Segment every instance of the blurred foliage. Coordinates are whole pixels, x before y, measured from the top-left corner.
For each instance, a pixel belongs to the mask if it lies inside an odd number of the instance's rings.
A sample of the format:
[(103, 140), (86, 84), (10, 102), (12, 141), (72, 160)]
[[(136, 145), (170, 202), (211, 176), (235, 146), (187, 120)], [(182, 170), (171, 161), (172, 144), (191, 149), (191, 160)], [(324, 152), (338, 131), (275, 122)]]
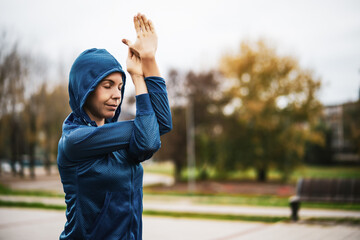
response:
[[(0, 130), (0, 154), (5, 155), (10, 159), (13, 173), (16, 173), (15, 164), (16, 162), (20, 162), (20, 166), (22, 166), (21, 155), (25, 150), (24, 131), (24, 126), (23, 126), (20, 112), (22, 111), (23, 105), (25, 100), (24, 95), (24, 91), (25, 79), (27, 78), (29, 69), (29, 58), (25, 54), (21, 54), (16, 43), (11, 45), (5, 40), (5, 35), (1, 35), (0, 42), (0, 121), (1, 125)], [(23, 168), (20, 168), (19, 174), (23, 176)], [(2, 159), (5, 156), (1, 156)]]
[(155, 154), (155, 158), (162, 160), (166, 160), (171, 159), (174, 163), (175, 168), (174, 169), (174, 176), (177, 182), (181, 179), (181, 173), (182, 169), (186, 166), (186, 137), (185, 114), (185, 109), (178, 107), (174, 107), (172, 110), (173, 128), (171, 132), (161, 137), (162, 142), (162, 146), (160, 150)]
[[(57, 144), (61, 134), (61, 126), (63, 121), (69, 112), (67, 88), (65, 84), (58, 85), (49, 90), (46, 83), (48, 80), (38, 88), (33, 86), (39, 86), (39, 80), (34, 72), (39, 70), (36, 66), (38, 59), (31, 58), (31, 56), (21, 51), (16, 44), (9, 44), (3, 35), (1, 40), (0, 55), (0, 143), (0, 159), (10, 159), (13, 174), (23, 176), (24, 160), (28, 160), (30, 169), (31, 176), (35, 177), (34, 167), (35, 161), (41, 159), (50, 172), (50, 164), (55, 160), (57, 153)], [(39, 75), (46, 75), (46, 72), (38, 72)], [(62, 84), (67, 82), (61, 79)], [(25, 91), (29, 89), (35, 89), (32, 91)], [(15, 168), (18, 165), (20, 169)]]
[(24, 119), (27, 119), (27, 138), (29, 145), (29, 149), (30, 159), (35, 157), (35, 148), (40, 147), (44, 156), (43, 163), (49, 173), (51, 164), (55, 162), (57, 154), (57, 148), (58, 142), (61, 136), (62, 130), (61, 131), (62, 124), (67, 115), (71, 112), (68, 103), (68, 98), (67, 87), (65, 84), (59, 85), (50, 90), (47, 89), (47, 85), (45, 82), (38, 90), (37, 92), (33, 93), (25, 104)]
[(295, 58), (288, 56), (281, 56), (263, 41), (242, 43), (239, 53), (231, 55), (226, 55), (222, 58), (220, 68), (221, 72), (211, 71), (197, 74), (190, 71), (185, 74), (180, 73), (175, 70), (170, 71), (168, 81), (169, 94), (173, 113), (173, 132), (163, 137), (163, 147), (157, 157), (164, 160), (172, 158), (175, 162), (176, 179), (180, 179), (179, 174), (186, 163), (186, 121), (185, 114), (190, 100), (194, 105), (195, 127), (196, 162), (200, 179), (207, 179), (212, 168), (216, 169), (217, 178), (226, 178), (229, 172), (251, 168), (256, 168), (258, 181), (266, 181), (269, 168), (275, 168), (281, 172), (283, 180), (287, 179), (293, 170), (303, 162), (306, 146), (325, 146), (326, 140), (326, 131), (318, 127), (322, 107), (316, 95), (320, 87), (320, 80), (316, 79), (311, 71), (301, 68)]
[(350, 149), (344, 149), (346, 150), (358, 153), (359, 156), (360, 154), (360, 100), (357, 101), (357, 102), (345, 104), (343, 105), (344, 113), (344, 125), (344, 137), (347, 142), (349, 142), (349, 148), (352, 148)]
[(331, 146), (332, 138), (332, 132), (330, 128), (323, 120), (319, 120), (316, 124), (312, 126), (313, 130), (322, 134), (324, 138), (324, 144), (319, 144), (315, 142), (315, 143), (310, 141), (306, 142), (306, 149), (305, 153), (304, 162), (308, 164), (321, 165), (331, 165), (333, 162), (333, 157), (334, 151)]
[[(294, 184), (296, 184), (296, 181), (300, 178), (360, 178), (360, 166), (338, 165), (330, 165), (332, 166), (324, 165), (306, 165), (306, 164), (299, 167), (292, 172), (289, 177), (289, 181)], [(256, 170), (253, 166), (243, 171), (235, 170), (237, 169), (228, 171), (225, 177), (223, 176), (219, 177), (218, 169), (214, 167), (208, 167), (207, 170), (208, 179), (213, 180), (247, 181), (251, 181), (256, 180)], [(163, 163), (144, 164), (144, 171), (148, 173), (152, 173), (165, 175), (172, 176), (174, 172), (174, 165), (169, 162), (161, 162)], [(272, 168), (268, 171), (268, 179), (272, 182), (279, 182), (282, 177), (282, 171)], [(187, 170), (188, 169), (184, 168), (181, 173), (181, 180), (187, 179)], [(201, 181), (201, 168), (198, 168), (196, 172), (196, 178)]]
[(194, 109), (194, 123), (196, 127), (196, 158), (203, 160), (197, 164), (204, 167), (215, 161), (213, 157), (213, 153), (209, 147), (212, 142), (209, 138), (213, 135), (212, 130), (215, 123), (221, 121), (215, 115), (207, 110), (216, 103), (216, 93), (218, 85), (218, 80), (215, 72), (211, 72), (196, 74), (190, 71), (186, 75), (182, 75), (175, 70), (171, 70), (167, 82), (170, 100), (172, 107), (173, 130), (162, 137), (162, 147), (155, 157), (164, 160), (170, 159), (174, 161), (175, 169), (175, 179), (180, 181), (182, 169), (187, 165), (186, 133), (187, 129), (186, 122), (186, 112), (189, 101), (191, 101)]
[(322, 107), (315, 95), (320, 87), (320, 80), (314, 79), (313, 72), (301, 68), (295, 58), (288, 56), (279, 56), (274, 49), (261, 40), (255, 43), (245, 42), (241, 44), (240, 52), (234, 55), (225, 55), (222, 60), (221, 69), (224, 75), (233, 80), (231, 85), (224, 93), (225, 102), (224, 107), (225, 113), (228, 117), (229, 124), (225, 125), (223, 141), (227, 147), (226, 152), (233, 153), (226, 156), (223, 167), (231, 169), (235, 167), (246, 168), (253, 166), (257, 172), (257, 180), (266, 181), (269, 168), (273, 167), (281, 171), (285, 181), (295, 167), (301, 165), (305, 152), (305, 142), (324, 144), (324, 135), (312, 127), (318, 120)]

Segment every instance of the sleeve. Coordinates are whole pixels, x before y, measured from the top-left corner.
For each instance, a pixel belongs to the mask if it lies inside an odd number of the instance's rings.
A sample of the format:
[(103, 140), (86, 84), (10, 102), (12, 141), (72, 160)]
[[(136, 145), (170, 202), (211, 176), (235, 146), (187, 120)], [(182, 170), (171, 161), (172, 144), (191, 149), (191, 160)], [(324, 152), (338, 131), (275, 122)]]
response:
[(172, 130), (172, 118), (167, 93), (166, 86), (165, 82), (163, 78), (154, 76), (145, 78), (145, 80), (148, 90), (150, 97), (151, 103), (158, 121), (159, 126), (160, 136)]
[(160, 143), (159, 126), (154, 112), (151, 105), (149, 94), (144, 94), (136, 96), (136, 106), (137, 110), (135, 119), (131, 121), (125, 121), (105, 124), (99, 127), (79, 126), (64, 136), (63, 141), (64, 151), (68, 158), (73, 160), (80, 159), (86, 159), (97, 155), (101, 155), (122, 149), (127, 148), (131, 157), (137, 161), (143, 161), (151, 157), (153, 153), (157, 151), (160, 147)]

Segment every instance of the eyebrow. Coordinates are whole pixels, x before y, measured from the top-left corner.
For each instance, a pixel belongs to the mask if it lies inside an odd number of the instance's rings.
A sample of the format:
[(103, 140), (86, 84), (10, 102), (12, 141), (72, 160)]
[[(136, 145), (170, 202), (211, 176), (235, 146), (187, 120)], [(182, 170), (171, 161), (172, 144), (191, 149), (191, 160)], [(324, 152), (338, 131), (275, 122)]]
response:
[[(103, 79), (102, 82), (103, 82), (107, 81), (112, 83), (112, 84), (116, 83), (112, 80), (110, 79)], [(123, 82), (122, 82), (118, 85), (123, 85)]]

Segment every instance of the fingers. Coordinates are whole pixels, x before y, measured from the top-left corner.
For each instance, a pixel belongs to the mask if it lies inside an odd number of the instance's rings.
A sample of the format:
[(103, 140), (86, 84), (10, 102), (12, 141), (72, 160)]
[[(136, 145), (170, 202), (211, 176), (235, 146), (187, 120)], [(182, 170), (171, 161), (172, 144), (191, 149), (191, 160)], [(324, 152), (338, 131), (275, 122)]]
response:
[[(140, 26), (142, 32), (145, 32), (146, 30), (145, 24), (144, 17), (143, 15), (139, 13), (137, 16), (138, 20), (139, 20)], [(146, 20), (146, 17), (145, 18)]]
[(154, 33), (155, 33), (155, 29), (152, 21), (149, 19), (148, 21), (148, 25), (151, 32)]
[(141, 14), (141, 21), (144, 26), (145, 31), (150, 31), (148, 21), (145, 15), (143, 14)]
[(133, 19), (134, 23), (134, 24), (137, 36), (139, 36), (141, 34), (141, 30), (139, 22), (138, 16), (134, 16), (134, 21)]
[(142, 32), (143, 33), (150, 32), (150, 31), (154, 33), (155, 31), (154, 25), (153, 24), (151, 20), (146, 18), (147, 17), (143, 14), (138, 13), (135, 17), (134, 15), (134, 23), (136, 31), (138, 35)]

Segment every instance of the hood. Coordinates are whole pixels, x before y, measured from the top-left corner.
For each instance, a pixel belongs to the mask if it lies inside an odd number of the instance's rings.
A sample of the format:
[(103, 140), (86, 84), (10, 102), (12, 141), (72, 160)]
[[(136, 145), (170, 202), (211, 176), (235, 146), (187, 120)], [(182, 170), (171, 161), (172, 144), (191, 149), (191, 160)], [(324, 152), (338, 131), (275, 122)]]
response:
[(108, 75), (114, 72), (120, 72), (122, 75), (123, 85), (121, 91), (121, 102), (115, 113), (115, 116), (111, 119), (107, 119), (106, 122), (116, 122), (121, 112), (121, 105), (124, 97), (125, 79), (125, 74), (120, 64), (107, 50), (93, 48), (86, 50), (80, 54), (73, 64), (70, 72), (68, 89), (69, 93), (69, 103), (72, 110), (75, 115), (82, 118), (83, 121), (87, 124), (91, 123), (93, 125), (95, 124), (84, 111), (83, 107), (87, 98), (92, 91), (94, 91), (99, 82)]

